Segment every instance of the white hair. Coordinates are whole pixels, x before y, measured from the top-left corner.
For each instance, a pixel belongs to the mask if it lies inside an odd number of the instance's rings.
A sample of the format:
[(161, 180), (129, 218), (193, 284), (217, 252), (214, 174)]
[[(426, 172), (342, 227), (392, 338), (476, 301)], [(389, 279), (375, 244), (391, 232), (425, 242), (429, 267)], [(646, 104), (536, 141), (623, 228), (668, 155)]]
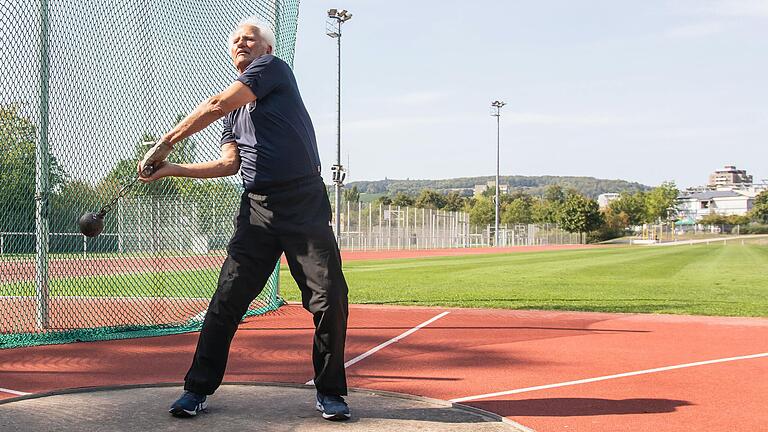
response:
[(274, 50), (276, 49), (276, 38), (271, 25), (257, 16), (254, 15), (241, 20), (238, 24), (236, 28), (229, 36), (228, 40), (231, 46), (234, 39), (234, 32), (241, 27), (246, 26), (251, 26), (257, 28), (261, 38)]

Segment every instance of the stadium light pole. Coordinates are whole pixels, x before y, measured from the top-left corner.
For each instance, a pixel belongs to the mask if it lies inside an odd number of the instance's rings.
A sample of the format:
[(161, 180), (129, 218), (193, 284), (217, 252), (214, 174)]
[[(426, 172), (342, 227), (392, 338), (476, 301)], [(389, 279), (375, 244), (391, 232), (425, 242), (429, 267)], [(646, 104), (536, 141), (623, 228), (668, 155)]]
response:
[(495, 187), (495, 220), (494, 243), (495, 248), (499, 246), (499, 178), (499, 167), (500, 145), (500, 122), (501, 108), (507, 103), (497, 100), (491, 103), (491, 115), (496, 117), (497, 123), (496, 170)]
[(350, 19), (353, 15), (346, 10), (330, 9), (327, 12), (326, 34), (330, 37), (337, 39), (337, 140), (336, 163), (332, 168), (332, 175), (335, 188), (335, 192), (334, 232), (338, 243), (340, 235), (340, 212), (341, 200), (340, 195), (345, 177), (345, 173), (341, 162), (341, 48), (342, 24)]

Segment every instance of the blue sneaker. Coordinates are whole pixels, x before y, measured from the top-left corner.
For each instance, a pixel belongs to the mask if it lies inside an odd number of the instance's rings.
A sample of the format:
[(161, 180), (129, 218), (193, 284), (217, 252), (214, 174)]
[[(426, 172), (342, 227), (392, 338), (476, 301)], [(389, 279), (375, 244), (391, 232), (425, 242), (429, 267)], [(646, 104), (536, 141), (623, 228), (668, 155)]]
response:
[(176, 417), (187, 417), (196, 416), (198, 412), (205, 410), (207, 407), (207, 396), (187, 391), (185, 391), (181, 397), (175, 402), (173, 404), (169, 410), (169, 413)]
[(319, 392), (317, 394), (316, 409), (321, 412), (324, 419), (331, 420), (348, 420), (351, 416), (349, 408), (347, 404), (341, 396), (335, 395), (326, 395)]

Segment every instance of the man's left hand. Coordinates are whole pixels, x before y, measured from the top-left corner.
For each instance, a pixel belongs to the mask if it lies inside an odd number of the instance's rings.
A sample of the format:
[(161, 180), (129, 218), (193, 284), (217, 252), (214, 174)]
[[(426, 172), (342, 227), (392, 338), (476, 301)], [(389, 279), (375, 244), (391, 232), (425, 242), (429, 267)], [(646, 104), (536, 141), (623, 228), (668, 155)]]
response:
[(170, 143), (163, 140), (159, 140), (154, 145), (145, 155), (138, 167), (138, 172), (140, 177), (144, 177), (142, 170), (146, 167), (153, 166), (156, 172), (159, 168), (159, 164), (165, 160), (173, 149)]

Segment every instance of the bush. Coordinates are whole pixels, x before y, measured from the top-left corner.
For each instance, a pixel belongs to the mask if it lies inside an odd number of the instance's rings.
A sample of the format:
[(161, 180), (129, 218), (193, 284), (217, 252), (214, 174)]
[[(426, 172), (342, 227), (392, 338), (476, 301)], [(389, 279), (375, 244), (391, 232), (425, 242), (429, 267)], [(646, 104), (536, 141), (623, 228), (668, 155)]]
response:
[(764, 224), (750, 224), (741, 227), (740, 234), (768, 234), (768, 225)]
[(613, 239), (622, 237), (628, 235), (628, 231), (622, 228), (604, 226), (597, 230), (587, 233), (586, 239), (586, 243), (597, 243)]

